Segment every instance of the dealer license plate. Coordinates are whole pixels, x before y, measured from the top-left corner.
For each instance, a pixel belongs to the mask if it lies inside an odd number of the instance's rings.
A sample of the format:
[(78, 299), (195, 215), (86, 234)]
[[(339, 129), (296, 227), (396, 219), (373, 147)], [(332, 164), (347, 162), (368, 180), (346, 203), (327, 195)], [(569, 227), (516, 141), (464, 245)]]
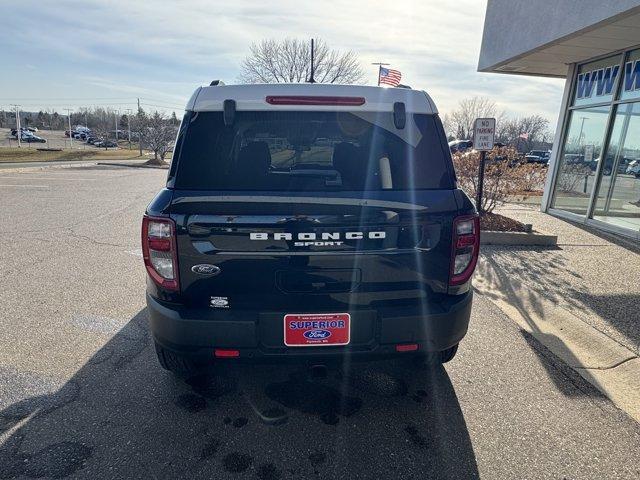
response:
[(288, 346), (328, 346), (347, 345), (350, 341), (350, 315), (347, 313), (332, 313), (326, 314), (287, 314), (284, 318), (284, 343)]

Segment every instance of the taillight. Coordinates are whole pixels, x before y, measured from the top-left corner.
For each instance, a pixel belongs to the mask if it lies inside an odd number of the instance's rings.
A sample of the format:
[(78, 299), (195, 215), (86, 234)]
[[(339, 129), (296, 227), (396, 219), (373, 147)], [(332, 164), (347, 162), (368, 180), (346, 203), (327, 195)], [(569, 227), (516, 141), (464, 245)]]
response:
[(144, 215), (142, 223), (142, 247), (144, 262), (148, 273), (155, 283), (164, 288), (170, 290), (179, 290), (177, 255), (176, 249), (175, 224), (173, 220), (167, 218), (149, 217)]
[(456, 217), (453, 223), (452, 248), (452, 257), (451, 266), (450, 285), (458, 285), (467, 282), (471, 277), (473, 273), (477, 262), (479, 251), (480, 232), (479, 217), (475, 215)]

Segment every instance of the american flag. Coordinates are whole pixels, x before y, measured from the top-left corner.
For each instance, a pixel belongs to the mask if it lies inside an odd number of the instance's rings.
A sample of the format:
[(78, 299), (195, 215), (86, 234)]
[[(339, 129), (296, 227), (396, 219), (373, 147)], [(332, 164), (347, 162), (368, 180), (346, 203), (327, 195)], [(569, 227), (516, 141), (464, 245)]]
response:
[(399, 85), (402, 76), (400, 71), (381, 67), (379, 71), (379, 84), (384, 84), (389, 85), (395, 87)]

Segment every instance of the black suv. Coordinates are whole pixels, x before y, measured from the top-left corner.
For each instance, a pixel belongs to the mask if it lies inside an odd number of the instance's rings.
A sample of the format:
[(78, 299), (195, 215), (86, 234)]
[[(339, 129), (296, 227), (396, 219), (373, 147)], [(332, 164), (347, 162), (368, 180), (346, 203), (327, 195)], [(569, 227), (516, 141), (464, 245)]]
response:
[(468, 326), (472, 301), (471, 279), (479, 251), (479, 221), (473, 204), (457, 186), (447, 141), (434, 104), (425, 92), (406, 89), (331, 85), (263, 85), (211, 86), (198, 89), (189, 101), (178, 135), (167, 183), (148, 206), (142, 222), (142, 247), (148, 277), (146, 295), (151, 328), (161, 366), (178, 373), (190, 372), (208, 361), (292, 360), (314, 362), (348, 358), (353, 360), (420, 354), (432, 361), (445, 362), (453, 358)]

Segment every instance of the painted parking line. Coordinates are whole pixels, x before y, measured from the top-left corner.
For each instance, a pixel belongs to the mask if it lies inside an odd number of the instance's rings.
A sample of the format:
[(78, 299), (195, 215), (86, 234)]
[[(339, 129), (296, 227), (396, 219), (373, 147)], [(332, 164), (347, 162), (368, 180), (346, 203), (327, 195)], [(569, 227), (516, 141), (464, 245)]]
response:
[(0, 187), (14, 187), (33, 188), (50, 188), (50, 186), (46, 185), (36, 185), (18, 184), (0, 184)]

